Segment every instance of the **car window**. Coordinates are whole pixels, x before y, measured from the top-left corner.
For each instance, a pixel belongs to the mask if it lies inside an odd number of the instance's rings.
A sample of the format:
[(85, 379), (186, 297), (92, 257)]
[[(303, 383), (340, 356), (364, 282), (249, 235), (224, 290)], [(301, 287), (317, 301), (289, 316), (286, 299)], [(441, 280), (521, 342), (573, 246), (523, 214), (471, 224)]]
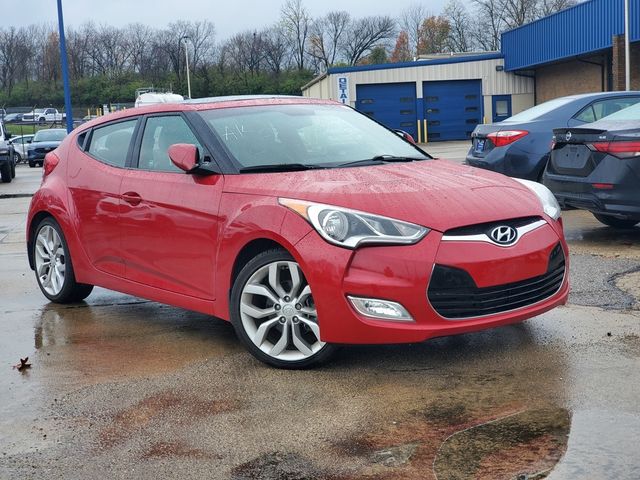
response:
[(138, 168), (147, 170), (171, 172), (183, 172), (171, 162), (168, 153), (168, 149), (171, 145), (179, 143), (193, 144), (197, 146), (201, 156), (203, 150), (200, 144), (190, 128), (182, 117), (177, 115), (168, 116), (150, 117), (146, 120), (139, 157)]
[(120, 122), (96, 128), (93, 131), (87, 151), (91, 155), (97, 159), (114, 166), (121, 167), (125, 166), (128, 151), (131, 140), (138, 119), (133, 119), (128, 121)]
[(637, 103), (625, 109), (619, 111), (611, 115), (606, 117), (606, 120), (620, 120), (624, 121), (635, 120), (640, 120), (640, 103)]
[(48, 129), (46, 130), (41, 130), (36, 133), (33, 139), (34, 142), (61, 141), (66, 137), (67, 133), (65, 129)]
[(401, 157), (428, 158), (394, 133), (348, 107), (329, 105), (270, 105), (208, 110), (200, 113), (240, 168), (293, 163), (299, 164), (333, 166), (349, 161), (365, 160), (382, 155)]
[(574, 119), (585, 122), (593, 122), (601, 119), (615, 113), (628, 107), (634, 105), (640, 101), (640, 97), (617, 97), (594, 102), (581, 111)]
[(561, 107), (575, 100), (575, 97), (561, 97), (563, 98), (554, 99), (543, 103), (523, 111), (506, 120), (524, 122), (534, 120), (543, 116), (544, 115), (549, 113), (556, 109)]

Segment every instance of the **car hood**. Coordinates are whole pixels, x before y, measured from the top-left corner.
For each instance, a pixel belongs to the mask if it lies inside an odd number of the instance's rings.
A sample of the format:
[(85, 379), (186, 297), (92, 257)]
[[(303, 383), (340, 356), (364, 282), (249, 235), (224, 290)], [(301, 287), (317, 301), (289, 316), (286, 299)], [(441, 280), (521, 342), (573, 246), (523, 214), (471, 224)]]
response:
[(55, 148), (59, 146), (61, 142), (59, 141), (43, 141), (41, 142), (32, 142), (29, 146), (30, 149), (43, 148)]
[(224, 192), (299, 199), (360, 210), (422, 225), (442, 232), (456, 227), (528, 216), (542, 215), (542, 207), (536, 195), (521, 184), (505, 176), (492, 172), (441, 160), (373, 166), (280, 173), (230, 175), (225, 178)]

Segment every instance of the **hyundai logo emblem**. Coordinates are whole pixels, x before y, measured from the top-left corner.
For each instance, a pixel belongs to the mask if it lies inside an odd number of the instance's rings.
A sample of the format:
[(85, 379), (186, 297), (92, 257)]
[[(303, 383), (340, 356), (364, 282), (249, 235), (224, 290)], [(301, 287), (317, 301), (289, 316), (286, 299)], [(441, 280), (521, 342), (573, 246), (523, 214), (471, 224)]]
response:
[(566, 143), (570, 141), (572, 137), (572, 133), (569, 131), (568, 131), (565, 136)]
[(516, 241), (517, 237), (517, 230), (511, 226), (503, 225), (504, 226), (499, 226), (491, 230), (490, 234), (490, 238), (496, 243), (502, 245), (508, 245), (512, 244)]

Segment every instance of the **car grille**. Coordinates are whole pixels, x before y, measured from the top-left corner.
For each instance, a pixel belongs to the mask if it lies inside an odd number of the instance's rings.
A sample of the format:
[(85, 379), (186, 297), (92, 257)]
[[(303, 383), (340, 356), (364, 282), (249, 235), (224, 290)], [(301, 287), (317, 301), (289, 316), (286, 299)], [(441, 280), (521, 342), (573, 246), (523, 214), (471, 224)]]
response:
[(447, 319), (461, 319), (484, 316), (513, 310), (537, 303), (555, 294), (561, 287), (565, 273), (565, 258), (561, 245), (557, 244), (551, 252), (547, 272), (543, 275), (518, 282), (483, 288), (478, 288), (468, 272), (461, 269), (440, 265), (435, 265), (428, 291), (428, 298), (431, 304), (438, 314)]

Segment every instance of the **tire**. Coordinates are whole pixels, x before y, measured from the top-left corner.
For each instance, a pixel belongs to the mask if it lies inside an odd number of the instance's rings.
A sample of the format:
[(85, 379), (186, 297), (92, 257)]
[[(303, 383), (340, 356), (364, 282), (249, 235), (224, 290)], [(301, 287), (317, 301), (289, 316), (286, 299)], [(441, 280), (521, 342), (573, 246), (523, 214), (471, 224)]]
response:
[(247, 263), (239, 273), (232, 288), (230, 303), (230, 311), (231, 321), (238, 337), (252, 355), (262, 362), (278, 368), (293, 369), (302, 369), (312, 367), (328, 360), (337, 348), (337, 346), (320, 341), (320, 328), (310, 288), (299, 266), (288, 252), (282, 249), (272, 249), (259, 254)]
[(5, 162), (0, 165), (0, 173), (1, 181), (4, 183), (10, 183), (12, 180), (12, 166), (10, 162)]
[[(43, 294), (54, 303), (66, 304), (82, 301), (92, 292), (93, 286), (76, 282), (72, 261), (67, 244), (59, 224), (52, 217), (47, 217), (40, 222), (36, 228), (32, 245), (36, 279)], [(55, 265), (52, 267), (52, 260)]]
[(44, 125), (46, 122), (46, 118), (44, 117), (42, 117), (38, 119), (38, 124), (40, 125)]
[(600, 214), (592, 213), (597, 220), (605, 225), (616, 228), (626, 229), (634, 227), (635, 225), (639, 223), (639, 220), (629, 219), (622, 219), (609, 215)]
[(16, 164), (14, 163), (12, 163), (11, 168), (11, 178), (14, 179), (16, 175)]
[(29, 160), (28, 163), (28, 164), (30, 168), (34, 168), (35, 167), (35, 163), (33, 161)]

